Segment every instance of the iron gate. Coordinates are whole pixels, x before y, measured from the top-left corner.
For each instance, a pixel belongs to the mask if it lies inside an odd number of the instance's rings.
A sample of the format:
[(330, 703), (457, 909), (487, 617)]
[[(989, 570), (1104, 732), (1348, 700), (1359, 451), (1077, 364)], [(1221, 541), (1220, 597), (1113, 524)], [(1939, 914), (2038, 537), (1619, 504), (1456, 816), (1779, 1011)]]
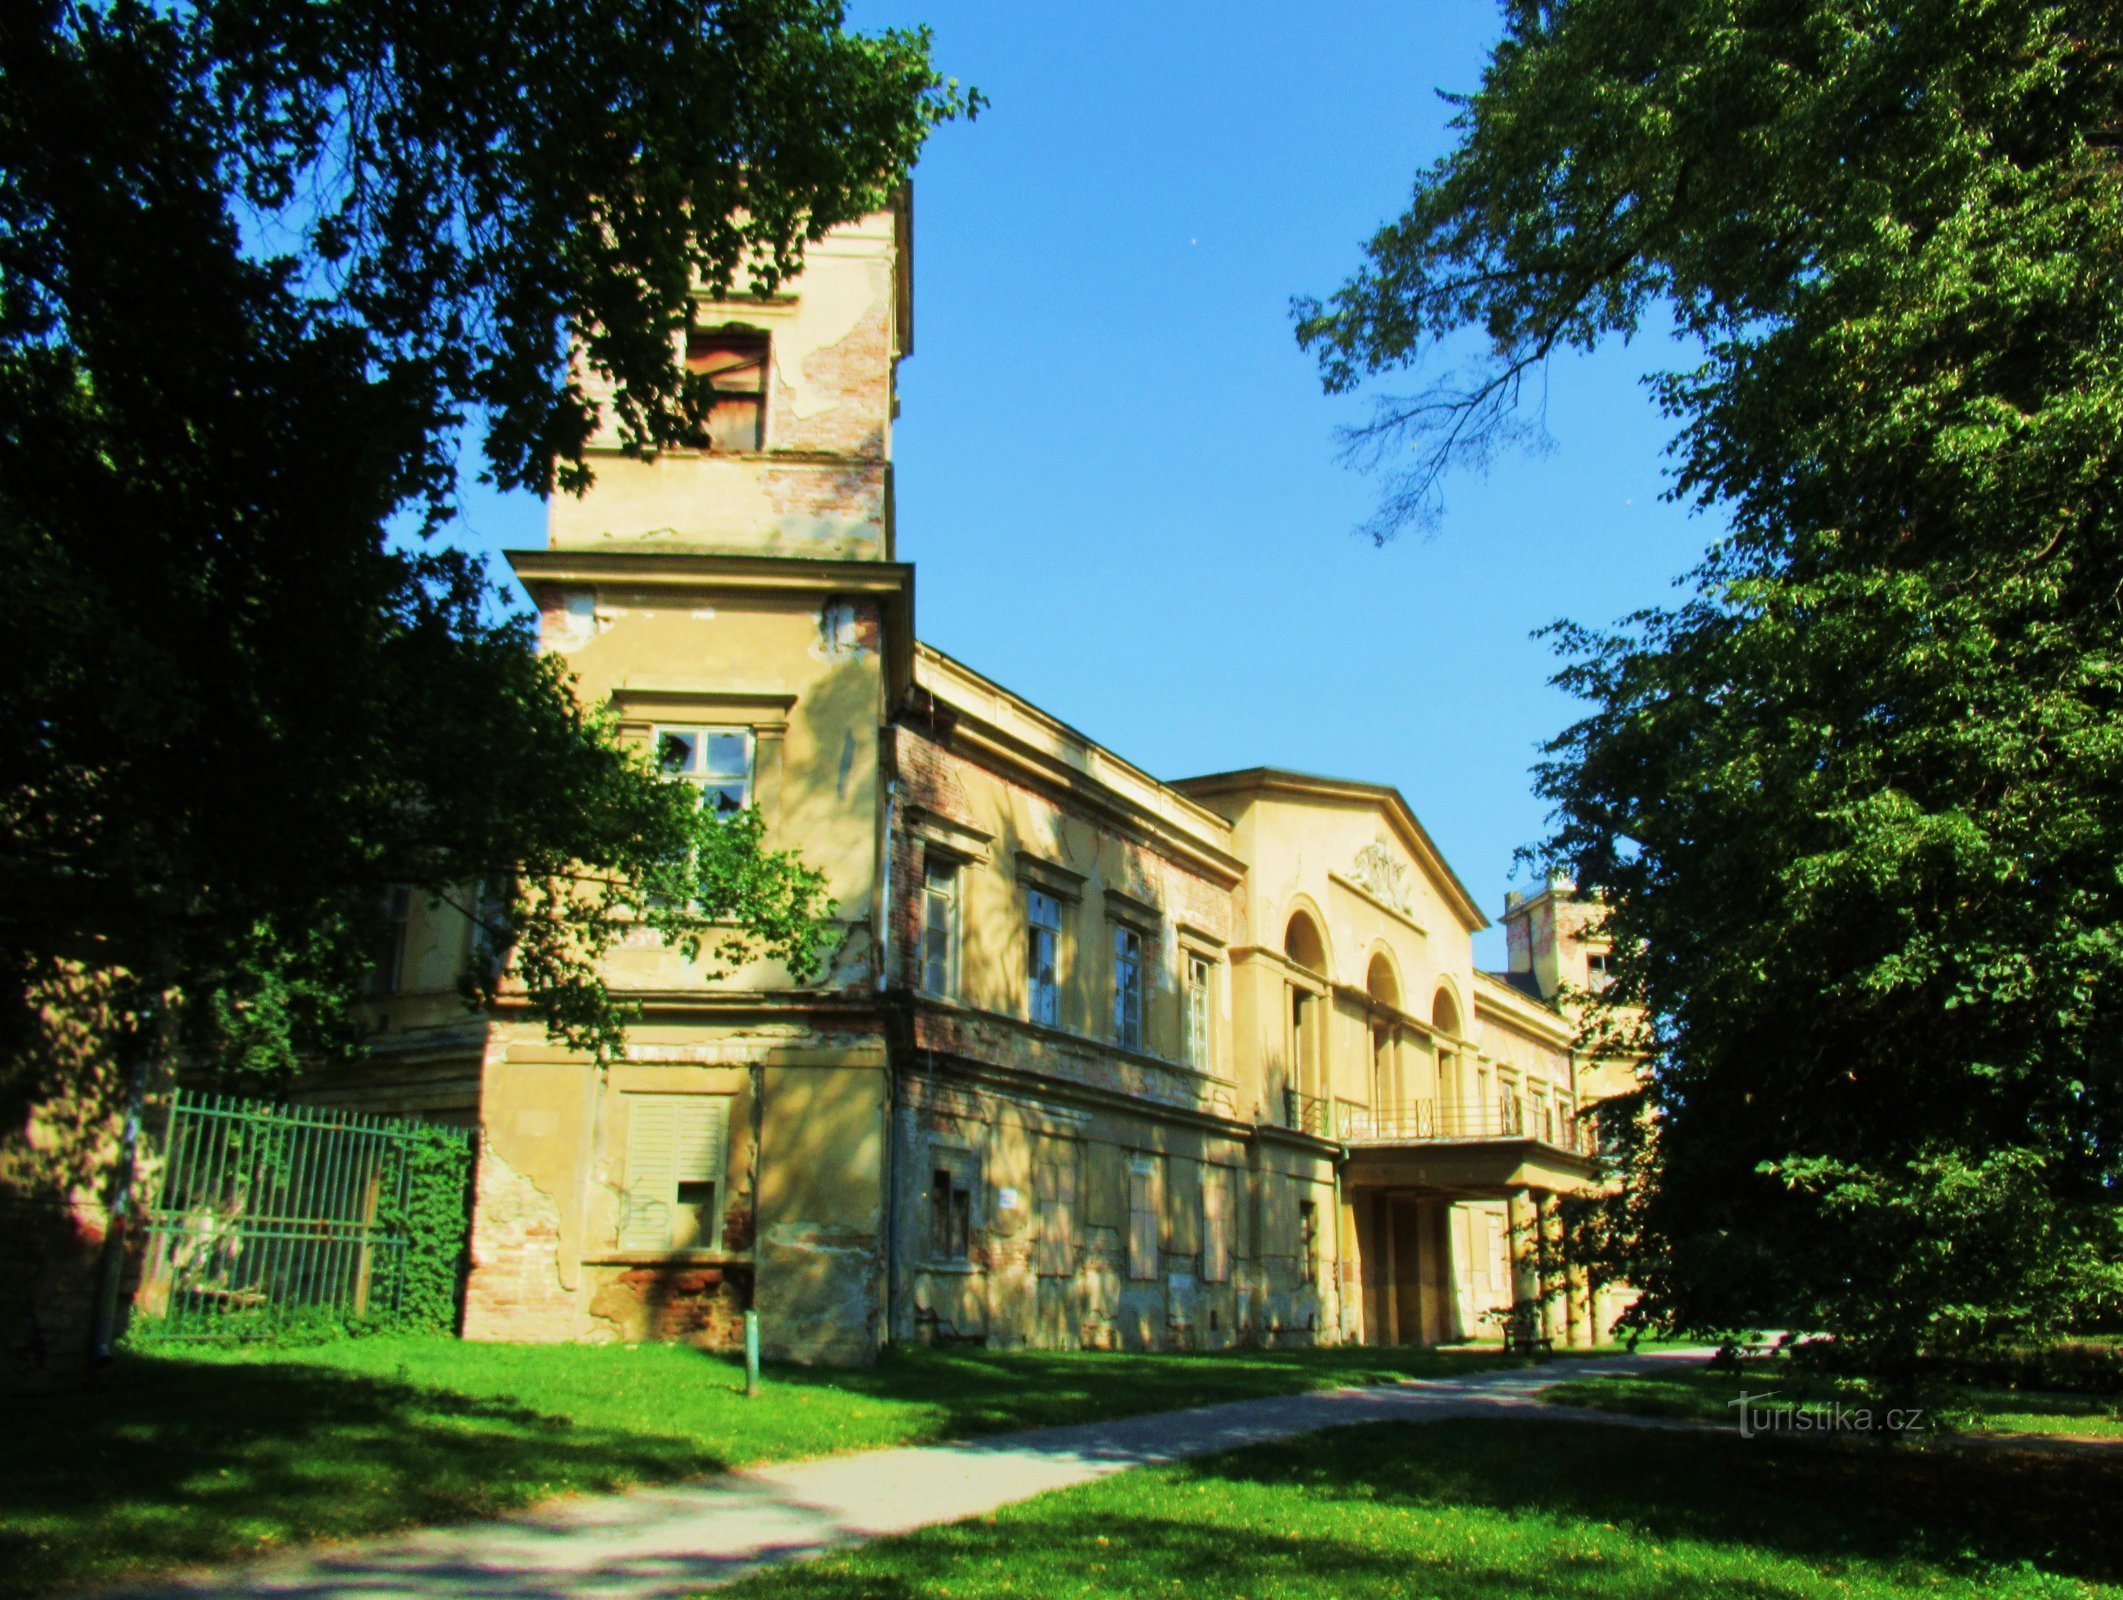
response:
[(304, 1321), (395, 1320), (404, 1293), (408, 1259), (407, 1204), (413, 1142), (436, 1137), (435, 1125), (362, 1113), (284, 1106), (182, 1090), (174, 1094), (152, 1204), (146, 1209), (146, 1253), (131, 1334), (141, 1340), (241, 1339), (272, 1335)]

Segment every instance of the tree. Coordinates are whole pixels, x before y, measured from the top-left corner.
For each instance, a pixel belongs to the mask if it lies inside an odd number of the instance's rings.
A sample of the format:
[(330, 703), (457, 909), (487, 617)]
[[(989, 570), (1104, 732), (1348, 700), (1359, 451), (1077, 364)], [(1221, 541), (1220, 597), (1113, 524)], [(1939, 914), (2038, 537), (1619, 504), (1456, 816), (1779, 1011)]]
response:
[[(757, 818), (714, 819), (579, 708), (522, 617), (499, 616), (481, 567), (443, 540), (467, 433), (502, 486), (581, 489), (600, 378), (624, 442), (647, 453), (698, 428), (704, 405), (675, 358), (695, 282), (773, 289), (824, 231), (885, 202), (933, 126), (970, 105), (930, 67), (926, 33), (848, 34), (832, 0), (593, 0), (586, 4), (360, 0), (35, 0), (0, 19), (0, 549), (11, 573), (12, 626), (0, 687), (10, 727), (0, 751), (0, 967), (13, 1105), (48, 1097), (67, 1065), (38, 1050), (40, 1001), (94, 990), (115, 1043), (152, 1055), (184, 1032), (219, 1057), (270, 1064), (339, 1041), (392, 883), (444, 897), (499, 880), (510, 892), (484, 907), (552, 1029), (579, 1045), (616, 1051), (622, 1022), (594, 964), (620, 924), (644, 919), (691, 953), (776, 954), (800, 977), (818, 967), (827, 904), (819, 875), (760, 844)], [(408, 548), (385, 537), (390, 518), (412, 511), (426, 535)]]
[(1420, 178), (1410, 210), (1371, 240), (1368, 265), (1327, 302), (1300, 302), (1298, 328), (1334, 390), (1410, 365), (1469, 327), (1487, 341), (1472, 371), (1381, 409), (1365, 441), (1417, 450), (1390, 490), (1381, 531), (1436, 509), (1439, 477), (1506, 438), (1520, 382), (1554, 351), (1630, 335), (1662, 304), (1702, 355), (1656, 388), (1678, 431), (1674, 494), (1729, 518), (1682, 605), (1639, 613), (1611, 632), (1559, 625), (1560, 680), (1591, 710), (1549, 745), (1537, 787), (1557, 808), (1544, 855), (1608, 900), (1617, 961), (1607, 1014), (1645, 1007), (1645, 1116), (1630, 1124), (1642, 1173), (1612, 1217), (1646, 1322), (1702, 1332), (1778, 1325), (1832, 1331), (1881, 1363), (2063, 1327), (2116, 1307), (2123, 1277), (2123, 541), (2123, 6), (1997, 0), (1515, 0), (1479, 92), (1460, 102), (1458, 147)]

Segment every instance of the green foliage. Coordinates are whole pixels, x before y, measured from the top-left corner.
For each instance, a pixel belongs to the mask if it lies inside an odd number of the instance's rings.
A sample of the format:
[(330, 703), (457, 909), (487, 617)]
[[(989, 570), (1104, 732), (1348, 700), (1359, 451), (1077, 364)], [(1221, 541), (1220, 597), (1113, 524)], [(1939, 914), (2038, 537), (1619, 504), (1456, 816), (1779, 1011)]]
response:
[(1558, 809), (1546, 857), (1607, 898), (1616, 958), (1607, 1023), (1643, 1006), (1649, 1116), (1628, 1119), (1633, 1184), (1611, 1218), (1618, 1268), (1646, 1290), (1642, 1319), (1695, 1331), (1794, 1326), (1842, 1334), (1882, 1363), (2033, 1336), (2112, 1312), (2123, 1286), (2123, 504), (2123, 7), (2013, 0), (1520, 1), (1477, 94), (1462, 103), (1459, 146), (1420, 180), (1411, 211), (1372, 240), (1368, 269), (1300, 319), (1333, 388), (1411, 363), (1464, 327), (1488, 340), (1474, 371), (1381, 412), (1372, 442), (1416, 440), (1418, 467), (1391, 487), (1382, 526), (1435, 509), (1438, 475), (1507, 439), (1517, 387), (1553, 350), (1631, 334), (1661, 301), (1703, 357), (1657, 386), (1678, 427), (1676, 492), (1730, 518), (1683, 604), (1635, 616), (1613, 633), (1559, 625), (1563, 683), (1592, 709), (1551, 745), (1538, 785)]
[(393, 1143), (381, 1186), (377, 1221), (383, 1233), (405, 1236), (407, 1245), (393, 1305), (372, 1307), (373, 1319), (394, 1329), (455, 1333), (459, 1318), (461, 1292), (468, 1263), (473, 1147), (465, 1131), (436, 1125), (416, 1125), (404, 1140)]
[[(0, 553), (11, 573), (11, 647), (0, 661), (0, 1011), (16, 1103), (47, 1097), (70, 1064), (13, 1060), (28, 1017), (81, 970), (126, 976), (115, 1010), (161, 1042), (258, 1069), (353, 1045), (345, 1004), (371, 962), (389, 884), (449, 897), (485, 880), (519, 883), (494, 931), (520, 947), (532, 1003), (559, 1032), (611, 1046), (619, 1027), (585, 966), (651, 864), (688, 856), (695, 826), (652, 771), (576, 708), (558, 663), (534, 655), (528, 619), (502, 616), (479, 563), (442, 543), (468, 429), (500, 484), (580, 488), (598, 407), (568, 352), (608, 383), (620, 436), (639, 452), (683, 436), (700, 418), (676, 354), (695, 279), (772, 290), (827, 228), (870, 210), (900, 186), (928, 130), (977, 103), (934, 74), (923, 33), (850, 34), (832, 0), (730, 0), (705, 8), (638, 0), (505, 7), (444, 0), (410, 9), (369, 0), (29, 0), (0, 27)], [(800, 968), (817, 957), (817, 885), (783, 856), (736, 864), (729, 834), (704, 901)], [(394, 514), (421, 522), (426, 543), (386, 540)]]

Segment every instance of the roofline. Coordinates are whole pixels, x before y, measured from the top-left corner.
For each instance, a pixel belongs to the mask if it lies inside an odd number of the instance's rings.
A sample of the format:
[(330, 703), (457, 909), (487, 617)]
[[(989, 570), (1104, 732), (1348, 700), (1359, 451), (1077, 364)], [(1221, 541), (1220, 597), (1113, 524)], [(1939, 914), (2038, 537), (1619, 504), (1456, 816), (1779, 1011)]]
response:
[(1259, 766), (1177, 780), (1167, 786), (1189, 796), (1243, 792), (1273, 792), (1307, 797), (1384, 804), (1389, 818), (1399, 825), (1417, 857), (1447, 889), (1446, 898), (1470, 933), (1492, 925), (1480, 906), (1443, 855), (1402, 794), (1391, 785), (1305, 773), (1289, 769)]
[(1473, 1000), (1476, 1011), (1488, 1010), (1491, 1015), (1531, 1030), (1536, 1027), (1550, 1036), (1550, 1041), (1574, 1050), (1576, 1028), (1557, 1009), (1528, 995), (1496, 974), (1476, 968)]
[[(1217, 875), (1236, 883), (1250, 868), (1230, 850), (1232, 828), (1229, 819), (1159, 779), (1017, 693), (926, 641), (916, 640), (913, 647), (915, 681), (920, 683), (922, 663), (932, 660), (943, 671), (957, 675), (1009, 705), (1025, 721), (1096, 756), (1097, 763), (1117, 770), (1117, 775), (1159, 795), (1174, 808), (1178, 818), (1153, 819), (1150, 815), (1135, 815), (1137, 825), (1156, 822), (1168, 837), (1188, 837), (1201, 862)], [(1004, 727), (979, 707), (952, 700), (955, 710), (988, 728), (995, 739), (1002, 741), (1020, 763), (1036, 748)], [(1119, 800), (1126, 800), (1124, 789), (1096, 773), (1069, 768), (1074, 777), (1100, 786)], [(1132, 814), (1140, 810), (1142, 802), (1134, 801), (1125, 806)], [(1051, 763), (1055, 758), (1040, 751), (1039, 760)]]

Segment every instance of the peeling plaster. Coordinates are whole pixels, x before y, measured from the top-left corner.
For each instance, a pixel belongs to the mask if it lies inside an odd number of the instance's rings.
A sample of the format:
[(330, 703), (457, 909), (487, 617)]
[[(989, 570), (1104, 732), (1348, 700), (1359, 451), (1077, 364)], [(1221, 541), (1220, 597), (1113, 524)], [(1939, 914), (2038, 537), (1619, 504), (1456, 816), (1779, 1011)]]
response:
[[(820, 354), (834, 349), (862, 326), (867, 316), (891, 291), (890, 275), (879, 265), (858, 273), (817, 273), (805, 282), (803, 306), (809, 353)], [(788, 360), (783, 353), (789, 347), (777, 340), (774, 361), (783, 386), (790, 391), (787, 408), (795, 418), (807, 420), (835, 409), (843, 401), (844, 388), (812, 381), (807, 374), (801, 352)]]
[(597, 607), (594, 590), (568, 590), (561, 594), (558, 604), (545, 607), (542, 612), (541, 648), (566, 653), (581, 649), (613, 625), (617, 613)]

